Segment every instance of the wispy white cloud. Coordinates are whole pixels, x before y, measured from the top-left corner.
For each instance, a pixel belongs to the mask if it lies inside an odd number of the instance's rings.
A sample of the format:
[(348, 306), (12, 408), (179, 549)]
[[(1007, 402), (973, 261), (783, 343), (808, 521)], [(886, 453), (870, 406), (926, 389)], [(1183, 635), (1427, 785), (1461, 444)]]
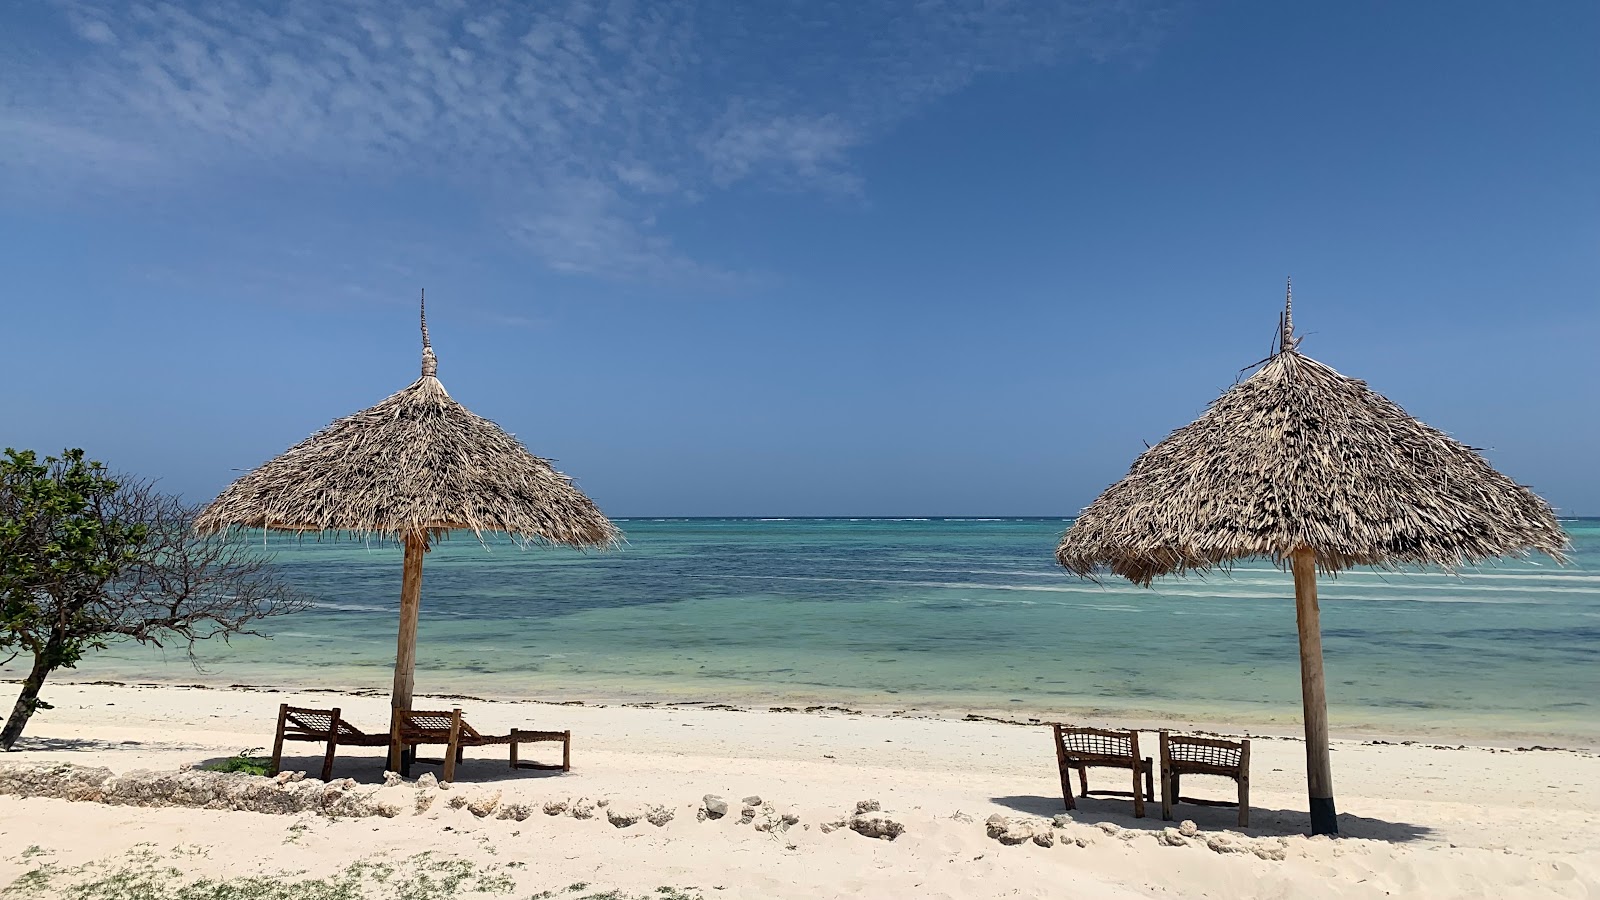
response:
[(1160, 18), (1130, 0), (866, 0), (843, 4), (571, 0), (546, 3), (429, 1), (399, 5), (376, 0), (280, 0), (263, 5), (221, 0), (194, 4), (64, 1), (35, 9), (24, 28), (42, 51), (0, 59), (0, 149), (8, 175), (60, 184), (107, 182), (149, 186), (198, 170), (223, 175), (267, 162), (439, 179), (477, 192), (483, 209), (555, 271), (642, 278), (721, 278), (726, 274), (680, 253), (655, 223), (659, 213), (735, 185), (852, 195), (864, 190), (850, 155), (907, 116), (983, 75), (1072, 58), (1122, 57), (1149, 47)]

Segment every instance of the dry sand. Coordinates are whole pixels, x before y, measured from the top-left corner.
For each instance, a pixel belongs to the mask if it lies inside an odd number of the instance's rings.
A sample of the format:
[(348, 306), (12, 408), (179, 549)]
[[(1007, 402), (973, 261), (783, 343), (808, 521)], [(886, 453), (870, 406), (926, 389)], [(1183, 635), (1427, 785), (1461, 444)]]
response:
[[(425, 812), (390, 818), (337, 819), (0, 797), (0, 885), (12, 885), (3, 896), (50, 896), (98, 878), (104, 896), (155, 896), (200, 878), (355, 879), (373, 896), (501, 895), (814, 898), (870, 895), (884, 897), (1600, 897), (1600, 756), (1591, 751), (1385, 744), (1355, 738), (1334, 743), (1334, 767), (1343, 838), (1304, 838), (1303, 747), (1297, 740), (1258, 737), (1253, 746), (1253, 825), (1239, 833), (1232, 809), (1180, 805), (1176, 818), (1194, 820), (1202, 833), (1176, 847), (1162, 843), (1158, 803), (1136, 820), (1126, 799), (1081, 799), (1073, 823), (1049, 830), (1041, 824), (1063, 810), (1050, 742), (1045, 729), (988, 721), (672, 707), (586, 706), (448, 699), (484, 731), (520, 726), (574, 731), (572, 773), (511, 772), (502, 747), (470, 751), (453, 787)], [(113, 769), (175, 769), (270, 744), (277, 705), (338, 706), (356, 723), (376, 730), (387, 722), (385, 697), (150, 686), (56, 685), (21, 745), (0, 763), (58, 761)], [(586, 797), (623, 810), (658, 804), (675, 812), (671, 822), (614, 827), (603, 813), (588, 820), (536, 811), (547, 802)], [(893, 842), (822, 827), (870, 797), (906, 831)], [(984, 821), (993, 814), (1037, 823), (1056, 837), (1055, 846), (1005, 845), (987, 835)], [(741, 799), (753, 794), (800, 821), (782, 833), (738, 824)], [(527, 820), (480, 818), (447, 802), (454, 795), (483, 801), (494, 795), (537, 808)], [(381, 783), (381, 750), (354, 747), (339, 757), (334, 776)], [(285, 767), (318, 773), (320, 746), (290, 745)], [(697, 821), (696, 811), (706, 793), (725, 797), (733, 809), (721, 820)], [(1184, 793), (1230, 798), (1231, 782), (1194, 778)], [(1120, 773), (1094, 771), (1090, 787), (1123, 788)], [(1247, 852), (1217, 853), (1205, 844), (1218, 836)], [(349, 867), (361, 860), (400, 866), (399, 872)]]

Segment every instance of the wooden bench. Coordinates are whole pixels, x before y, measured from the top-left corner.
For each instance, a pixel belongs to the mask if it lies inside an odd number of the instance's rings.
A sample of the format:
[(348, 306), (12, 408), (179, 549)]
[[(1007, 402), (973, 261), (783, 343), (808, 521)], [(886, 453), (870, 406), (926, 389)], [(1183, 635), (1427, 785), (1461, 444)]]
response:
[(327, 742), (321, 774), (322, 781), (330, 781), (337, 746), (387, 747), (391, 741), (388, 735), (366, 733), (342, 719), (340, 708), (324, 709), (299, 708), (280, 703), (272, 756), (270, 774), (275, 775), (280, 771), (284, 741)]
[[(390, 742), (408, 749), (425, 744), (445, 745), (446, 750), (442, 760), (418, 759), (413, 761), (443, 763), (443, 781), (454, 781), (455, 766), (462, 760), (465, 748), (508, 744), (510, 766), (515, 769), (540, 769), (570, 771), (571, 731), (544, 731), (513, 729), (508, 735), (486, 735), (479, 732), (464, 720), (460, 708), (447, 711), (396, 710)], [(520, 761), (519, 748), (522, 743), (560, 742), (562, 746), (562, 763), (548, 764)], [(406, 753), (401, 774), (408, 776), (413, 757)]]
[(1174, 804), (1184, 802), (1217, 806), (1236, 805), (1231, 802), (1181, 798), (1180, 793), (1180, 780), (1183, 775), (1212, 775), (1232, 778), (1237, 784), (1238, 826), (1247, 828), (1249, 817), (1249, 774), (1250, 740), (1237, 741), (1174, 735), (1163, 729), (1159, 735), (1161, 766), (1161, 783), (1162, 819), (1173, 819), (1171, 809)]
[[(1054, 724), (1052, 728), (1064, 800), (1068, 811), (1076, 808), (1069, 774), (1075, 769), (1079, 776), (1082, 796), (1088, 797), (1087, 768), (1094, 767), (1129, 769), (1132, 774), (1132, 796), (1135, 817), (1143, 817), (1145, 800), (1154, 800), (1152, 759), (1139, 757), (1137, 731), (1118, 731)], [(1111, 791), (1096, 791), (1108, 795), (1129, 796), (1129, 792)]]

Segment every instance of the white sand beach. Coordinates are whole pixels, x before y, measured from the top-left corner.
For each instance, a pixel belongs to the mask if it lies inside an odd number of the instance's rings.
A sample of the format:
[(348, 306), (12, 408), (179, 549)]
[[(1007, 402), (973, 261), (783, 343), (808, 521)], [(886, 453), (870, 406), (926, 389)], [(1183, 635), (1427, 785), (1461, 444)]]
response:
[[(571, 729), (575, 737), (571, 773), (511, 771), (503, 747), (470, 750), (451, 789), (381, 788), (404, 807), (393, 819), (130, 806), (0, 795), (0, 882), (12, 896), (54, 896), (75, 884), (123, 885), (141, 871), (167, 890), (198, 880), (268, 876), (279, 881), (349, 877), (356, 862), (395, 864), (403, 872), (456, 872), (440, 894), (526, 896), (847, 897), (1592, 897), (1600, 894), (1600, 755), (1591, 750), (1381, 743), (1367, 737), (1336, 741), (1333, 755), (1342, 838), (1306, 838), (1303, 748), (1295, 739), (1253, 736), (1251, 828), (1238, 830), (1233, 809), (1181, 805), (1172, 823), (1160, 820), (1158, 803), (1137, 820), (1126, 798), (1083, 799), (1068, 823), (1047, 824), (1064, 809), (1046, 729), (996, 722), (872, 715), (441, 699), (431, 706), (461, 705), (479, 729)], [(49, 689), (55, 708), (36, 715), (26, 738), (0, 764), (41, 763), (170, 770), (270, 745), (278, 703), (340, 708), (349, 720), (373, 730), (387, 722), (385, 696), (63, 683)], [(870, 799), (905, 830), (893, 841), (823, 827)], [(382, 784), (381, 750), (351, 747), (339, 756), (333, 777)], [(1006, 845), (988, 835), (984, 822), (996, 814), (1051, 835), (1049, 842)], [(765, 831), (738, 821), (743, 797), (762, 797), (756, 823), (790, 812), (798, 823)], [(284, 769), (318, 772), (321, 745), (290, 744)], [(521, 821), (450, 805), (459, 796), (479, 807), (525, 803), (534, 811)], [(672, 812), (671, 821), (615, 826), (606, 811), (621, 809), (620, 822), (656, 804)], [(1229, 799), (1233, 785), (1219, 779), (1192, 779), (1185, 794)], [(700, 821), (695, 814), (706, 794), (721, 795), (733, 807), (724, 818)], [(543, 810), (583, 799), (607, 802), (587, 819)], [(1162, 830), (1186, 818), (1199, 830), (1168, 844)], [(1123, 788), (1118, 773), (1095, 770), (1090, 787)], [(414, 797), (437, 794), (419, 814)]]

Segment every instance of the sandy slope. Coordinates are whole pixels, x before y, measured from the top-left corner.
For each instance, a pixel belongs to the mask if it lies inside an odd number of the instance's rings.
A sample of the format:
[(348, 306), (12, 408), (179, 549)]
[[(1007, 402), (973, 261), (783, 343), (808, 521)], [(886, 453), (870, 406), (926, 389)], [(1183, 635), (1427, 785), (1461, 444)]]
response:
[[(1215, 897), (1600, 896), (1600, 757), (1592, 752), (1384, 745), (1345, 740), (1334, 747), (1335, 776), (1344, 839), (1304, 838), (1303, 749), (1294, 740), (1261, 738), (1254, 745), (1252, 840), (1283, 848), (1283, 861), (1158, 843), (1159, 805), (1147, 819), (1133, 819), (1127, 800), (1083, 799), (1066, 836), (1088, 836), (1091, 845), (1003, 846), (984, 832), (987, 816), (1048, 817), (1062, 811), (1052, 752), (1044, 729), (983, 721), (668, 708), (568, 706), (462, 700), (470, 719), (484, 731), (519, 725), (574, 730), (574, 772), (512, 774), (499, 747), (470, 754), (452, 791), (534, 803), (582, 795), (622, 805), (663, 804), (677, 813), (665, 827), (536, 814), (524, 822), (480, 818), (438, 802), (423, 815), (347, 820), (0, 798), (0, 885), (46, 863), (67, 867), (112, 858), (145, 841), (188, 876), (299, 871), (322, 875), (377, 853), (396, 859), (422, 850), (468, 859), (514, 880), (518, 897), (579, 882), (641, 894), (669, 884), (711, 897), (1041, 897), (1210, 896)], [(173, 768), (269, 744), (277, 703), (341, 707), (352, 721), (377, 729), (387, 720), (384, 697), (65, 684), (50, 690), (56, 709), (39, 715), (21, 749), (0, 762), (54, 760), (114, 769)], [(893, 843), (817, 827), (874, 797), (907, 831)], [(754, 794), (798, 815), (802, 823), (781, 835), (735, 822), (740, 798)], [(380, 781), (379, 751), (354, 748), (336, 767), (335, 776)], [(1233, 830), (1233, 810), (1188, 806), (1179, 811), (1206, 832)], [(736, 816), (697, 822), (695, 808), (707, 792), (729, 798)], [(1184, 791), (1226, 798), (1232, 784), (1194, 779)], [(291, 767), (317, 772), (310, 745), (291, 745)], [(1091, 787), (1123, 787), (1116, 773), (1102, 772)], [(1101, 821), (1128, 829), (1118, 837), (1091, 826)]]

